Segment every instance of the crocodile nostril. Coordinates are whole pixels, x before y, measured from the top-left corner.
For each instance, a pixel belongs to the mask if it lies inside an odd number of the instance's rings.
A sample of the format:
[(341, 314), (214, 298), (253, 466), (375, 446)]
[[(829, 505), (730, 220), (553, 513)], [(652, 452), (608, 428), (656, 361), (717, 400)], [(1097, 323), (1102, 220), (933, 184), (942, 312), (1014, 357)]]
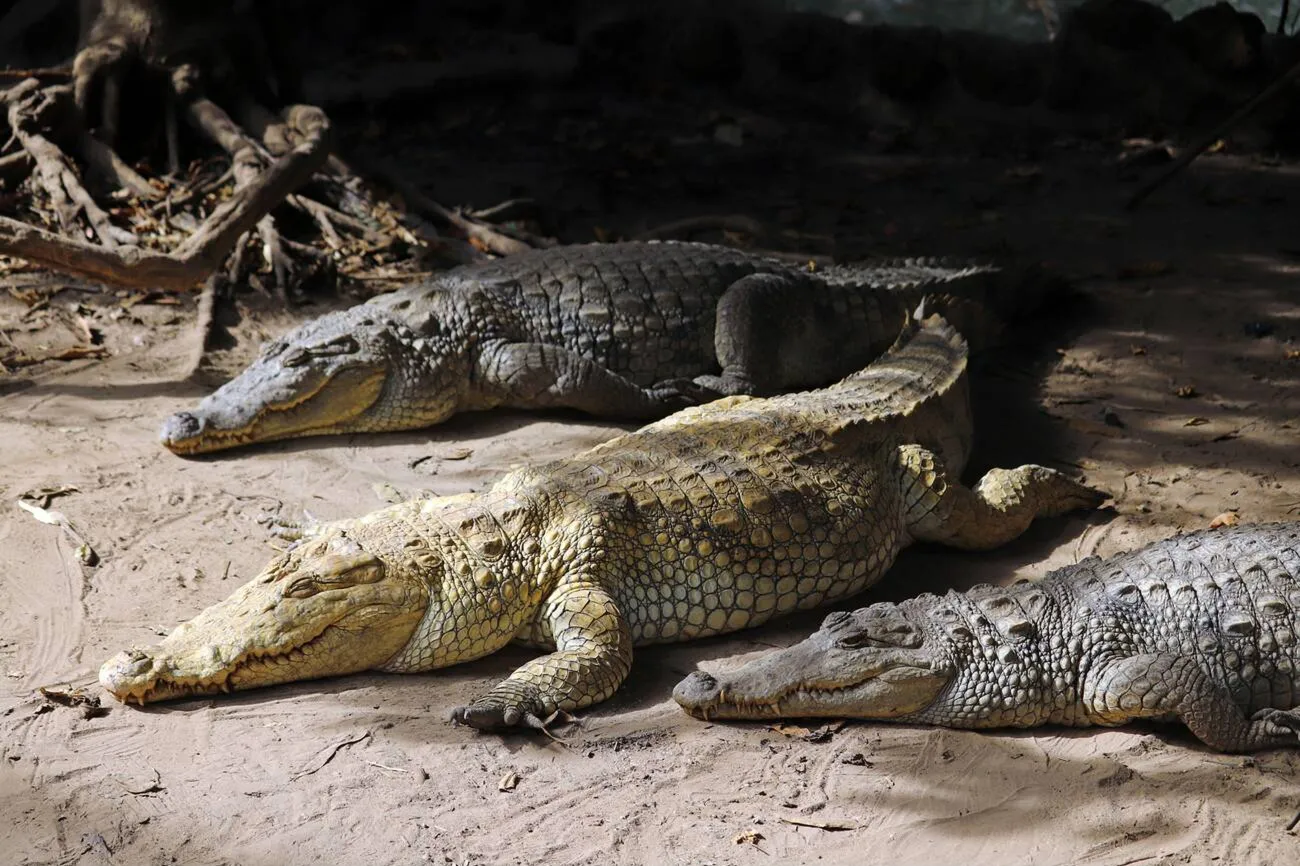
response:
[(174, 442), (192, 438), (200, 434), (203, 429), (203, 421), (195, 415), (189, 412), (178, 412), (167, 418), (162, 427), (161, 438), (163, 442)]
[(674, 698), (681, 704), (689, 708), (715, 701), (720, 693), (719, 684), (715, 677), (703, 671), (695, 671), (690, 674), (676, 686), (673, 692)]

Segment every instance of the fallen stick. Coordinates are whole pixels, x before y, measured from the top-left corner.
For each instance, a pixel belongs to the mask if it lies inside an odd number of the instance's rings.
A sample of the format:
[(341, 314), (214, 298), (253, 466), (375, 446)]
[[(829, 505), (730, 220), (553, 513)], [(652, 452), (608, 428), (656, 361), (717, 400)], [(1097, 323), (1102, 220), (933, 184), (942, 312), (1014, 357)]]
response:
[(375, 172), (378, 177), (400, 195), (411, 208), (438, 219), (455, 228), (472, 241), (476, 241), (486, 249), (498, 255), (513, 255), (538, 247), (551, 246), (555, 242), (526, 235), (533, 243), (513, 237), (484, 223), (448, 208), (426, 195), (395, 172), (383, 166), (375, 166)]
[(1276, 96), (1289, 84), (1300, 76), (1300, 61), (1213, 129), (1194, 145), (1186, 150), (1162, 172), (1139, 188), (1124, 205), (1125, 210), (1133, 210), (1153, 192), (1185, 168), (1214, 144), (1218, 140), (1261, 106)]
[(158, 200), (163, 195), (143, 177), (123, 161), (113, 148), (100, 141), (88, 132), (82, 132), (80, 139), (80, 148), (87, 164), (101, 176), (110, 180), (119, 187), (127, 190), (139, 198), (149, 200)]
[(304, 142), (271, 165), (252, 182), (212, 212), (197, 232), (170, 254), (152, 252), (133, 247), (113, 251), (0, 216), (0, 253), (11, 255), (63, 272), (121, 287), (162, 290), (188, 290), (218, 268), (239, 238), (292, 192), (304, 184), (323, 163), (327, 152), (328, 122), (321, 113), (319, 124), (314, 124)]

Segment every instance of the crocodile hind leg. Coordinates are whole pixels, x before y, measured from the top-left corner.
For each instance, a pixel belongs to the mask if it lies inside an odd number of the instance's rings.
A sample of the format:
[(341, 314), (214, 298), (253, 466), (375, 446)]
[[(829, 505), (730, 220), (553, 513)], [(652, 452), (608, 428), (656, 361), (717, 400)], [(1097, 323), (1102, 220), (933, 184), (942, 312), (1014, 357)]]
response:
[(741, 279), (728, 288), (717, 305), (714, 343), (721, 374), (696, 377), (697, 384), (724, 395), (746, 394), (761, 396), (825, 385), (863, 367), (890, 346), (902, 327), (909, 305), (915, 306), (915, 294), (860, 286), (830, 285), (780, 274), (754, 274)]
[(913, 538), (966, 549), (989, 549), (1006, 543), (1022, 534), (1036, 518), (1060, 515), (1077, 509), (1096, 508), (1107, 498), (1105, 494), (1074, 481), (1056, 470), (1031, 464), (1011, 469), (992, 469), (971, 489), (950, 478), (940, 457), (918, 444), (899, 447), (898, 454), (907, 529)]
[(552, 344), (520, 342), (493, 345), (484, 350), (475, 369), (476, 383), (492, 404), (524, 408), (571, 408), (602, 417), (633, 419), (656, 419), (684, 407), (718, 397), (688, 380), (668, 382), (649, 388), (644, 388), (576, 352)]
[(575, 710), (610, 698), (626, 677), (632, 662), (632, 633), (612, 597), (604, 589), (587, 582), (565, 585), (550, 598), (541, 614), (555, 640), (556, 652), (531, 660), (473, 704), (454, 709), (452, 721), (482, 729), (522, 726), (544, 729), (546, 718), (557, 711)]
[(1248, 718), (1223, 687), (1210, 679), (1193, 658), (1168, 654), (1142, 654), (1106, 663), (1090, 680), (1083, 699), (1094, 719), (1103, 724), (1116, 725), (1143, 718), (1162, 719), (1172, 717), (1179, 719), (1206, 745), (1223, 752), (1243, 752), (1271, 748), (1300, 746), (1300, 707), (1289, 710), (1266, 708)]

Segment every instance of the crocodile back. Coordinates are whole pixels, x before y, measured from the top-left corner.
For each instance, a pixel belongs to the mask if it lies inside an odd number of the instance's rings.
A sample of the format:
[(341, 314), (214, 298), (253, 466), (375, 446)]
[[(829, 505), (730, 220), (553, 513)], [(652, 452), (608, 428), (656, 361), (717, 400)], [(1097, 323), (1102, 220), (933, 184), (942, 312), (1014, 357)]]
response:
[(947, 690), (916, 721), (973, 727), (1026, 726), (1047, 723), (1082, 725), (1097, 723), (1085, 699), (1110, 662), (1142, 654), (1166, 654), (1195, 659), (1198, 665), (1247, 715), (1263, 708), (1300, 706), (1300, 653), (1295, 636), (1300, 629), (1300, 523), (1240, 527), (1191, 533), (1106, 559), (1091, 557), (1035, 580), (1006, 587), (983, 586), (938, 597), (927, 594), (899, 603), (912, 621), (920, 624), (932, 646), (941, 647), (956, 675)]
[(563, 346), (644, 386), (671, 378), (692, 376), (717, 367), (714, 339), (716, 309), (721, 296), (732, 284), (750, 274), (796, 272), (785, 264), (726, 247), (686, 242), (630, 242), (626, 243), (571, 245), (531, 251), (493, 261), (455, 268), (422, 285), (402, 290), (384, 304), (401, 307), (417, 332), (428, 328), (428, 316), (459, 318), (483, 340), (544, 343)]

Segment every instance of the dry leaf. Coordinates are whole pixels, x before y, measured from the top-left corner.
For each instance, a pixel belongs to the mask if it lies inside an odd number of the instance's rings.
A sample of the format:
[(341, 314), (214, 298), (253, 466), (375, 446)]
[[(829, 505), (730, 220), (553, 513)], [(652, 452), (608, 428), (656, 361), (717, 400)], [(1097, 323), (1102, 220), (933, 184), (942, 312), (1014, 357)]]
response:
[(1191, 418), (1185, 422), (1183, 426), (1188, 427), (1192, 427), (1199, 426), (1210, 423), (1208, 419), (1200, 416)]
[(37, 503), (40, 507), (45, 508), (53, 498), (74, 493), (80, 491), (75, 485), (56, 485), (54, 486), (37, 488), (26, 491), (19, 495), (19, 500), (31, 500)]
[(1185, 399), (1189, 399), (1198, 396), (1198, 392), (1194, 385), (1184, 385), (1179, 387), (1173, 392), (1175, 396)]
[(789, 824), (807, 827), (829, 831), (844, 831), (857, 829), (858, 825), (850, 822), (826, 821), (815, 821), (799, 818), (780, 817), (780, 821)]
[(1230, 527), (1238, 525), (1240, 521), (1239, 516), (1233, 512), (1224, 512), (1213, 518), (1209, 525), (1209, 529), (1215, 529), (1223, 527)]
[(738, 834), (733, 838), (733, 843), (738, 844), (751, 844), (756, 845), (765, 838), (762, 833), (755, 830), (751, 830)]
[(508, 772), (498, 781), (498, 792), (510, 792), (515, 790), (521, 780), (520, 776), (513, 772)]
[(474, 454), (473, 449), (467, 448), (453, 448), (438, 452), (436, 456), (441, 460), (452, 461), (466, 460)]
[(1146, 347), (1141, 345), (1130, 345), (1130, 353), (1135, 356), (1143, 356), (1147, 354)]
[(17, 501), (17, 505), (27, 511), (40, 522), (56, 526), (68, 526), (68, 520), (65, 515), (58, 511), (51, 511), (20, 499)]
[(812, 733), (812, 729), (796, 725), (784, 724), (780, 724), (768, 725), (769, 729), (788, 737), (806, 737)]

